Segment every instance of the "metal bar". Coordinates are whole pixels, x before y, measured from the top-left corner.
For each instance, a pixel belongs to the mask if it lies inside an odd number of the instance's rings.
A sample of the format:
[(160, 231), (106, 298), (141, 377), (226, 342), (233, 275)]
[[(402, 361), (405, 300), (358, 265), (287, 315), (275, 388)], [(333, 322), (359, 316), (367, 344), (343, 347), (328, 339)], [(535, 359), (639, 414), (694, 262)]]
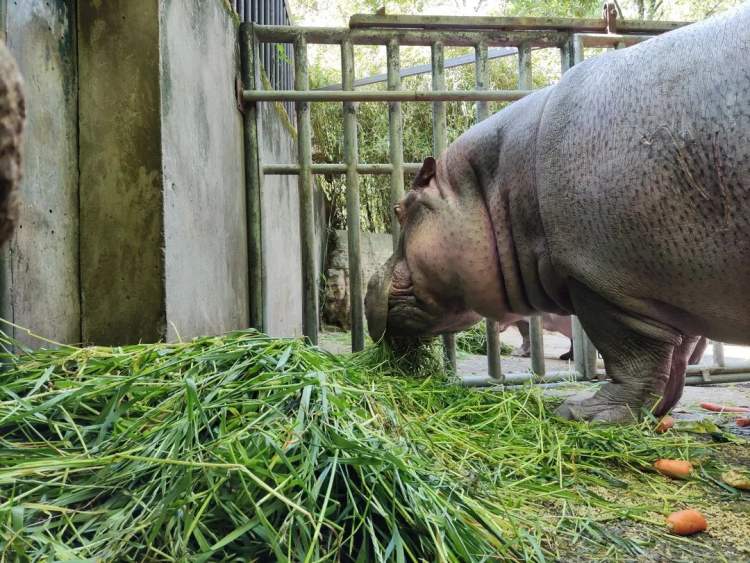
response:
[[(533, 374), (510, 373), (505, 375), (505, 385), (522, 385), (530, 383), (541, 384), (584, 380), (580, 373), (574, 372), (558, 372), (548, 373), (542, 377), (537, 377)], [(687, 376), (686, 385), (694, 386), (720, 384), (746, 382), (750, 382), (750, 370), (722, 374), (712, 375), (709, 381), (699, 376)], [(498, 385), (498, 381), (488, 376), (463, 376), (460, 381), (464, 386), (473, 387), (493, 387)]]
[[(540, 377), (532, 373), (513, 373), (505, 374), (502, 384), (509, 385), (522, 385), (530, 383), (541, 384), (550, 383), (580, 381), (583, 379), (579, 373), (567, 371), (556, 371)], [(501, 383), (497, 380), (487, 376), (465, 376), (461, 378), (461, 382), (464, 386), (471, 387), (489, 387), (496, 386)]]
[(519, 90), (532, 90), (532, 70), (531, 51), (530, 47), (526, 45), (523, 45), (518, 48), (518, 68), (519, 72), (518, 87)]
[(686, 377), (685, 385), (708, 385), (730, 383), (750, 382), (750, 371), (739, 372), (733, 372), (733, 373), (717, 375), (711, 375), (710, 380), (707, 380), (700, 376), (690, 376)]
[[(477, 61), (476, 55), (467, 54), (462, 56), (445, 60), (445, 68), (454, 68), (466, 65), (474, 65)], [(400, 75), (402, 79), (406, 77), (431, 73), (431, 64), (421, 64), (404, 69), (400, 69)], [(487, 59), (493, 59), (511, 56), (517, 54), (517, 49), (513, 47), (487, 49)], [(387, 73), (382, 73), (355, 80), (354, 85), (356, 87), (379, 83), (387, 81)], [(318, 89), (320, 90), (341, 90), (341, 84), (330, 84)]]
[(714, 365), (720, 367), (724, 367), (726, 366), (724, 350), (724, 344), (721, 342), (712, 341), (713, 357)]
[(573, 53), (573, 64), (580, 64), (585, 58), (584, 46), (583, 41), (581, 35), (574, 35), (572, 39)]
[[(380, 27), (393, 29), (398, 28), (427, 29), (477, 30), (488, 29), (510, 31), (533, 30), (552, 30), (574, 32), (606, 32), (606, 23), (604, 19), (591, 19), (544, 17), (499, 17), (477, 16), (454, 16), (396, 15), (357, 14), (350, 17), (349, 28), (373, 28)], [(617, 31), (623, 33), (666, 32), (687, 25), (692, 22), (664, 21), (641, 21), (637, 20), (617, 21)]]
[(561, 75), (565, 73), (574, 65), (573, 50), (573, 42), (572, 36), (560, 46), (561, 68)]
[(589, 47), (593, 48), (619, 46), (617, 45), (630, 46), (640, 43), (653, 37), (652, 35), (638, 35), (592, 34), (580, 34), (583, 47)]
[[(248, 318), (249, 325), (261, 331), (265, 331), (264, 304), (264, 283), (265, 277), (262, 247), (262, 225), (261, 204), (262, 180), (258, 134), (258, 107), (254, 102), (244, 105), (243, 121), (245, 181), (248, 276), (249, 305)], [(247, 24), (240, 27), (240, 47), (242, 82), (244, 86), (252, 89), (256, 87), (256, 66), (258, 54), (257, 47), (253, 39), (253, 24)]]
[[(303, 332), (314, 346), (318, 344), (318, 289), (316, 272), (313, 191), (311, 135), (310, 107), (307, 101), (297, 101), (296, 108), (298, 135), (298, 154), (300, 169), (298, 177), (300, 215), (301, 258), (303, 294)], [(308, 90), (307, 42), (304, 37), (300, 37), (294, 42), (295, 64), (295, 88), (300, 91)]]
[[(572, 319), (574, 358), (575, 369), (586, 379), (593, 379), (597, 376), (596, 367), (597, 353), (595, 347), (586, 334), (578, 318), (574, 316)], [(604, 379), (599, 375), (600, 380)]]
[(544, 354), (543, 331), (542, 315), (534, 315), (529, 318), (529, 332), (530, 346), (531, 364), (532, 372), (542, 377), (546, 371)]
[(710, 375), (721, 375), (742, 372), (750, 372), (750, 363), (744, 363), (738, 363), (737, 365), (720, 367), (715, 365), (710, 367), (694, 365), (692, 366), (688, 366), (686, 371), (687, 375), (699, 375), (707, 372)]
[[(363, 307), (360, 235), (360, 205), (359, 178), (357, 170), (358, 155), (356, 106), (354, 102), (343, 102), (344, 159), (346, 166), (346, 192), (350, 302), (351, 324), (351, 339), (352, 351), (364, 350), (364, 311)], [(354, 58), (353, 47), (350, 41), (344, 41), (341, 46), (342, 82), (344, 90), (352, 90), (354, 82)]]
[(456, 101), (514, 101), (522, 98), (532, 92), (525, 90), (446, 90), (442, 89), (430, 91), (404, 90), (391, 90), (387, 91), (375, 90), (341, 91), (315, 90), (302, 92), (294, 90), (265, 91), (261, 90), (243, 90), (243, 98), (245, 102), (262, 101), (295, 101), (318, 102), (366, 102), (370, 101), (393, 102), (433, 102)]
[[(486, 43), (479, 43), (475, 48), (475, 61), (476, 59), (475, 74), (476, 84), (475, 91), (486, 91), (488, 86), (488, 67), (489, 51)], [(477, 114), (477, 121), (482, 121), (487, 118), (489, 114), (488, 107), (488, 103), (484, 100), (478, 100), (476, 104)]]
[[(487, 354), (488, 372), (493, 381), (500, 383), (504, 382), (501, 360), (501, 350), (499, 334), (499, 323), (491, 319), (485, 319), (485, 325), (487, 345)], [(476, 90), (483, 91), (487, 89), (488, 75), (488, 62), (489, 56), (487, 44), (479, 43), (475, 48), (475, 74)], [(477, 122), (481, 122), (489, 116), (488, 105), (486, 101), (476, 101)]]
[[(433, 154), (436, 159), (442, 155), (447, 147), (447, 140), (446, 107), (444, 101), (434, 101), (432, 110), (433, 142)], [(431, 45), (432, 87), (433, 92), (445, 90), (444, 48), (442, 42), (436, 41)], [(443, 342), (446, 366), (448, 371), (453, 374), (457, 373), (456, 343), (454, 334), (443, 334)]]
[(555, 31), (533, 31), (511, 32), (489, 29), (485, 31), (435, 31), (337, 28), (327, 27), (308, 27), (259, 25), (256, 29), (256, 40), (260, 42), (284, 42), (293, 43), (297, 37), (305, 37), (310, 44), (339, 44), (348, 37), (354, 45), (366, 44), (371, 45), (375, 44), (386, 45), (392, 39), (397, 40), (401, 46), (429, 46), (437, 40), (447, 46), (473, 46), (479, 42), (485, 42), (489, 47), (502, 46), (516, 46), (524, 42), (533, 47), (551, 47), (558, 46), (567, 39), (568, 34)]
[[(364, 164), (360, 163), (355, 167), (359, 175), (390, 175), (393, 171), (393, 165), (384, 163), (382, 164)], [(298, 164), (269, 164), (263, 166), (263, 173), (273, 175), (294, 175), (298, 174), (300, 168)], [(311, 169), (313, 174), (344, 174), (348, 171), (345, 163), (337, 163), (327, 164), (312, 164)], [(413, 174), (418, 172), (423, 163), (404, 163), (402, 166), (404, 173), (409, 173)]]
[[(392, 241), (394, 253), (398, 247), (400, 236), (400, 224), (395, 214), (394, 207), (403, 197), (404, 193), (403, 160), (403, 123), (401, 106), (400, 102), (394, 100), (389, 105), (389, 156), (391, 165), (390, 200), (391, 206), (390, 213)], [(390, 40), (386, 46), (388, 80), (387, 85), (389, 92), (380, 92), (385, 94), (397, 92), (401, 88), (400, 71), (400, 46), (396, 40)]]

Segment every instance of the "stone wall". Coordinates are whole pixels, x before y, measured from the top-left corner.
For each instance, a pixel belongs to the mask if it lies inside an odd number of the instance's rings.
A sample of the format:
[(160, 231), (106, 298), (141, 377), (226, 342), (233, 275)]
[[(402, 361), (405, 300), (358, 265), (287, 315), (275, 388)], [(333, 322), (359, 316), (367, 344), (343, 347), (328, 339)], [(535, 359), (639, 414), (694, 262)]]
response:
[[(337, 230), (332, 232), (329, 238), (328, 253), (325, 274), (325, 287), (323, 309), (323, 322), (330, 326), (348, 329), (351, 327), (350, 306), (347, 231)], [(393, 250), (391, 234), (369, 233), (362, 233), (360, 242), (361, 252), (361, 261), (363, 273), (363, 296), (366, 291), (367, 283), (372, 275), (390, 256)]]

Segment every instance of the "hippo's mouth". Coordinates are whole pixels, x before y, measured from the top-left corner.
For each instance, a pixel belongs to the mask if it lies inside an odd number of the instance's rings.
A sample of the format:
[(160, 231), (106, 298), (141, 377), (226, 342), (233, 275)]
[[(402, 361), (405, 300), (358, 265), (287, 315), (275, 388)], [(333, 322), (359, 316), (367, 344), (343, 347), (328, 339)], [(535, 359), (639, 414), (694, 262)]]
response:
[(407, 267), (404, 262), (391, 257), (377, 273), (369, 281), (365, 303), (369, 334), (375, 343), (384, 338), (389, 339), (418, 338), (437, 335), (443, 333), (460, 331), (476, 323), (480, 318), (476, 313), (467, 310), (463, 304), (447, 304), (429, 303), (419, 297), (414, 288)]

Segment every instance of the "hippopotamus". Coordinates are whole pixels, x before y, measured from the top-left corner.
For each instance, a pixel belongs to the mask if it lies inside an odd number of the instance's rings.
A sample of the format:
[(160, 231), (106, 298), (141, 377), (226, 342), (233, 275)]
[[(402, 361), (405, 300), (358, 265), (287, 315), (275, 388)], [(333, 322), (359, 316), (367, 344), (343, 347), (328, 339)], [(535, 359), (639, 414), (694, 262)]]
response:
[[(558, 357), (558, 359), (568, 361), (574, 359), (574, 354), (572, 338), (572, 320), (570, 316), (565, 316), (548, 313), (542, 314), (542, 326), (545, 331), (556, 332), (566, 336), (570, 341), (569, 350)], [(522, 345), (513, 351), (511, 355), (522, 357), (529, 357), (531, 352), (529, 320), (525, 318), (512, 324), (519, 330), (522, 338)], [(705, 337), (701, 337), (693, 350), (688, 362), (689, 365), (696, 365), (700, 363), (707, 346), (707, 341)], [(509, 325), (499, 327), (501, 332), (506, 330)]]
[(12, 56), (4, 44), (0, 43), (0, 245), (10, 238), (18, 218), (18, 209), (17, 192), (21, 177), (21, 149), (22, 135), (25, 119), (25, 103), (22, 87), (22, 80), (16, 64)]
[(669, 411), (681, 396), (688, 359), (701, 335), (724, 342), (750, 345), (750, 63), (750, 4), (727, 13), (585, 61), (566, 72), (557, 84), (535, 91), (466, 131), (436, 159), (426, 158), (411, 187), (394, 209), (402, 228), (397, 250), (369, 281), (366, 299), (368, 326), (372, 339), (412, 339), (461, 330), (484, 316), (502, 324), (544, 312), (576, 315), (602, 357), (609, 380), (590, 397), (567, 399), (555, 412), (566, 419), (621, 423), (637, 420), (649, 411), (657, 417)]

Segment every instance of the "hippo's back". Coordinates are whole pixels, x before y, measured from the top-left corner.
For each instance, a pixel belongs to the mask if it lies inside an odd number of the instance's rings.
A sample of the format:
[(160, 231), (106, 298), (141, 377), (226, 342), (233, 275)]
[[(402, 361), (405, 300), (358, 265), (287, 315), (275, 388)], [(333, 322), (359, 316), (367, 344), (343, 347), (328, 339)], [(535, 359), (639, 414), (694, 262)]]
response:
[(592, 59), (572, 68), (550, 94), (539, 129), (536, 178), (541, 213), (551, 255), (561, 275), (575, 278), (619, 304), (647, 314), (646, 309), (655, 309), (660, 320), (719, 338), (742, 332), (750, 337), (750, 31), (750, 7), (743, 7), (724, 16), (696, 24), (629, 48)]

